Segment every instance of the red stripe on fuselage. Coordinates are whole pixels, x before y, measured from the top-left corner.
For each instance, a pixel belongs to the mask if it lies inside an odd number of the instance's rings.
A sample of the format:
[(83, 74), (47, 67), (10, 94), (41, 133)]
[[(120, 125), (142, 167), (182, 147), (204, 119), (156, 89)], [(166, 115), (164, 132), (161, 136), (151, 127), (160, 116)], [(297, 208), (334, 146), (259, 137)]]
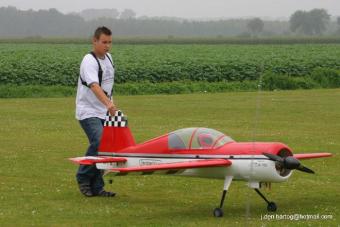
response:
[(278, 154), (279, 150), (285, 149), (291, 152), (291, 149), (286, 145), (282, 143), (276, 142), (244, 142), (240, 143), (236, 142), (231, 142), (224, 145), (220, 147), (213, 149), (168, 149), (167, 139), (165, 137), (161, 137), (154, 140), (148, 141), (144, 143), (133, 146), (115, 152), (118, 153), (137, 154), (139, 153), (146, 154), (156, 154), (179, 155), (185, 155), (183, 154), (192, 155), (261, 155), (265, 152), (267, 153)]

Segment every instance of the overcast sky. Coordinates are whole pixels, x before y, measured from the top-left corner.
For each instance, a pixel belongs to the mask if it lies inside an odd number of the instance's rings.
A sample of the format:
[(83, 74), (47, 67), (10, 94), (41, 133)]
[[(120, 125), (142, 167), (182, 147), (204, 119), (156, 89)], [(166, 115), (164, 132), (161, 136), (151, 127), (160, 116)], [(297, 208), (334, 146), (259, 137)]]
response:
[(134, 9), (138, 16), (172, 16), (186, 18), (218, 18), (223, 17), (227, 18), (246, 17), (254, 16), (276, 18), (289, 17), (295, 11), (299, 9), (304, 10), (309, 10), (315, 8), (324, 8), (333, 16), (340, 16), (340, 0), (90, 0), (58, 0), (54, 1), (44, 0), (0, 0), (0, 6), (14, 6), (20, 9), (44, 9), (55, 8), (64, 13), (73, 12), (78, 12), (84, 9), (91, 8), (115, 8), (121, 11), (126, 8)]

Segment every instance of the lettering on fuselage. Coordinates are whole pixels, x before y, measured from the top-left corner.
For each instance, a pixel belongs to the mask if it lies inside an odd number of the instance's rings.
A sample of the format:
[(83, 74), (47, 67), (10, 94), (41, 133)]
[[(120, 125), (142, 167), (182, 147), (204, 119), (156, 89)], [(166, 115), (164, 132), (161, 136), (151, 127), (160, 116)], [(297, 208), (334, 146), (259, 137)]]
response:
[(255, 160), (257, 161), (253, 161), (251, 164), (254, 166), (252, 167), (266, 167), (264, 168), (268, 167), (268, 163), (267, 165), (266, 161), (260, 160)]
[(142, 159), (140, 160), (139, 161), (139, 165), (142, 166), (153, 165), (162, 163), (161, 162), (161, 160), (149, 159)]

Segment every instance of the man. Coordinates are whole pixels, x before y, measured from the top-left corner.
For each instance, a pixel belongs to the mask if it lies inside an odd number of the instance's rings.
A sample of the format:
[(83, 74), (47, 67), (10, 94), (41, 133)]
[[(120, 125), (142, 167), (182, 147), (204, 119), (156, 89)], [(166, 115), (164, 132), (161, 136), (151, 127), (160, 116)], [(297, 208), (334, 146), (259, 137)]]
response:
[[(99, 145), (103, 129), (103, 125), (106, 113), (108, 112), (113, 116), (117, 108), (111, 100), (112, 94), (112, 90), (114, 82), (114, 66), (112, 63), (112, 58), (109, 53), (112, 43), (112, 33), (107, 27), (100, 27), (96, 29), (93, 38), (93, 51), (85, 56), (82, 61), (80, 68), (80, 76), (78, 80), (78, 84), (76, 102), (76, 119), (79, 120), (81, 126), (88, 138), (90, 144), (86, 152), (86, 156), (95, 156), (98, 154), (97, 150)], [(116, 193), (105, 191), (104, 188), (104, 183), (101, 171), (97, 169), (95, 165), (89, 166), (81, 165), (78, 170), (76, 177), (79, 186), (80, 192), (87, 197), (96, 196), (113, 197)]]

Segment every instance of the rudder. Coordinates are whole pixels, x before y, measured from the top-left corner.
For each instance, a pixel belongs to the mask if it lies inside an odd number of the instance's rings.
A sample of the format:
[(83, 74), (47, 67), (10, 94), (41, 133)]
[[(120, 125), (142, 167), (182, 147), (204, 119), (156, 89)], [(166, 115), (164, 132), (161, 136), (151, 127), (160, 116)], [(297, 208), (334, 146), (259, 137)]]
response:
[(103, 132), (100, 144), (98, 150), (100, 152), (116, 152), (125, 148), (135, 145), (135, 141), (129, 128), (128, 129), (128, 124), (127, 117), (118, 109), (113, 117), (108, 114), (105, 118)]

